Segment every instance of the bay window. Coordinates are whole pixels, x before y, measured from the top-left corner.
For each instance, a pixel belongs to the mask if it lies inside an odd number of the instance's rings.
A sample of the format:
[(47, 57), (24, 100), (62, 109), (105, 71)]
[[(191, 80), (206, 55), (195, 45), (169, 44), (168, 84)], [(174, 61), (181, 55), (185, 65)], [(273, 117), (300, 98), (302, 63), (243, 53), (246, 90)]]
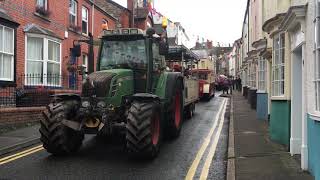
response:
[(82, 7), (82, 33), (86, 35), (88, 35), (88, 18), (89, 20), (88, 15), (88, 9), (86, 7)]
[(262, 57), (260, 57), (258, 61), (258, 68), (259, 66), (258, 71), (258, 90), (263, 91), (267, 90), (266, 89), (266, 60)]
[(69, 3), (69, 21), (70, 25), (76, 26), (77, 24), (77, 1), (73, 0), (70, 0)]
[(60, 84), (61, 54), (61, 47), (60, 43), (54, 40), (39, 36), (40, 37), (34, 36), (27, 36), (26, 41), (27, 39), (26, 56), (26, 85), (38, 85), (59, 86)]
[(272, 96), (284, 96), (284, 80), (285, 60), (285, 34), (283, 33), (279, 33), (281, 34), (276, 35), (273, 40), (273, 49), (272, 68)]
[(14, 81), (14, 29), (1, 25), (0, 26), (0, 81)]
[(249, 86), (255, 88), (256, 86), (256, 64), (253, 62), (249, 62)]

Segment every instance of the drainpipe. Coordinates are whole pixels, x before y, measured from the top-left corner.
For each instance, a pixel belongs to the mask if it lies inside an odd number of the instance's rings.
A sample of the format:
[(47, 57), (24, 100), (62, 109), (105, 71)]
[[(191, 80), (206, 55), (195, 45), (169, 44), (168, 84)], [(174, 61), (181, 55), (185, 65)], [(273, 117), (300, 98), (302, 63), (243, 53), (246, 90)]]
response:
[[(304, 90), (305, 86), (304, 82), (306, 82), (305, 79), (305, 73), (304, 75), (305, 69), (304, 62), (306, 57), (305, 54), (305, 45), (302, 45), (302, 87), (302, 110), (302, 129), (301, 156), (301, 168), (304, 170), (308, 170), (308, 131), (307, 120), (307, 116), (306, 114), (307, 110), (306, 106), (307, 102), (306, 94)], [(307, 25), (304, 24), (301, 24), (303, 33), (307, 31), (303, 28)]]
[(94, 19), (95, 7), (94, 3), (92, 3), (92, 15), (91, 24), (92, 24), (91, 31), (93, 35), (94, 33), (94, 21), (95, 23)]
[(94, 72), (94, 44), (93, 37), (92, 33), (89, 33), (89, 39), (88, 44), (89, 48), (88, 57), (88, 74), (92, 74), (90, 73)]

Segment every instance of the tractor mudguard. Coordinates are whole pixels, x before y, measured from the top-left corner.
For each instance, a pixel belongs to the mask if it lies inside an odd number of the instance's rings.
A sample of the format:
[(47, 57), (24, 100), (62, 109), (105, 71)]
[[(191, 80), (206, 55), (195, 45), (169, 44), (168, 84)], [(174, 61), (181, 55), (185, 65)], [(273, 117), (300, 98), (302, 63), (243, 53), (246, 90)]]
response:
[(140, 100), (144, 101), (145, 99), (145, 101), (156, 100), (160, 101), (160, 98), (156, 95), (148, 93), (138, 93), (136, 94), (135, 94), (132, 96), (130, 98), (131, 101), (136, 100)]
[(51, 95), (52, 98), (59, 98), (65, 100), (76, 100), (81, 101), (81, 99), (80, 95), (72, 93), (65, 93), (63, 94), (59, 94)]
[(181, 80), (182, 82), (182, 91), (184, 88), (183, 75), (182, 77), (181, 73), (169, 73), (167, 78), (166, 87), (166, 99), (171, 99), (172, 96), (173, 98), (173, 96), (175, 92), (174, 93), (174, 88), (178, 80)]

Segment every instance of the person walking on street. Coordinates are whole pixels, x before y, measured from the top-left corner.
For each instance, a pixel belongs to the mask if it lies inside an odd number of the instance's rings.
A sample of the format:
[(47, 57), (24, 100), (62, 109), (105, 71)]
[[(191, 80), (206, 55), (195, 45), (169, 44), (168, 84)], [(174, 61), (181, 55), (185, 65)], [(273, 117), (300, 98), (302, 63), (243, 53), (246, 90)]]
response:
[(242, 92), (241, 91), (242, 85), (241, 78), (239, 76), (237, 81), (238, 87), (238, 91)]
[(231, 96), (232, 94), (232, 92), (234, 84), (234, 80), (233, 80), (229, 78), (228, 81), (228, 83)]
[(228, 94), (229, 85), (229, 81), (226, 77), (224, 80), (223, 78), (222, 87), (223, 94), (226, 94), (224, 93)]

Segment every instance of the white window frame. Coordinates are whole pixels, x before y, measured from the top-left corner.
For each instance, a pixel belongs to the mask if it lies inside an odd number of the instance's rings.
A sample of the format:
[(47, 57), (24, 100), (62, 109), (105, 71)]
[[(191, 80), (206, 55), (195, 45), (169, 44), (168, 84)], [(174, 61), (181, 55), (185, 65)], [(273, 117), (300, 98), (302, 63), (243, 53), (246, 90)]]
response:
[(88, 55), (86, 54), (82, 54), (82, 65), (84, 68), (84, 70), (87, 74), (88, 70)]
[(314, 26), (314, 47), (313, 51), (315, 67), (314, 68), (314, 84), (315, 94), (314, 92), (315, 98), (315, 112), (320, 115), (320, 0), (315, 0), (316, 6), (315, 11)]
[[(82, 11), (81, 10), (82, 14), (82, 21), (81, 27), (84, 21), (87, 25), (86, 27), (86, 31), (84, 34), (82, 27), (81, 28), (82, 34), (87, 35), (88, 35), (89, 31), (89, 9), (87, 7), (83, 6), (82, 7)], [(83, 12), (86, 11), (86, 17), (83, 16), (84, 14)]]
[[(25, 37), (25, 81), (25, 85), (34, 86), (42, 86), (61, 87), (62, 85), (62, 44), (60, 40), (50, 37), (43, 35), (31, 34), (27, 34)], [(43, 60), (30, 60), (33, 61), (39, 61), (43, 62), (43, 73), (42, 71), (43, 78), (43, 82), (41, 83), (28, 83), (28, 74), (27, 70), (28, 58), (27, 60), (28, 54), (28, 45), (27, 41), (28, 37), (40, 38), (43, 39)], [(48, 62), (53, 63), (60, 64), (59, 75), (61, 77), (59, 83), (57, 84), (50, 84), (48, 83), (47, 74), (47, 68)], [(59, 63), (56, 62), (48, 59), (49, 53), (48, 49), (48, 45), (49, 41), (51, 41), (59, 44), (60, 46), (60, 56)]]
[[(12, 53), (3, 51), (0, 50), (0, 56), (4, 56), (2, 55), (5, 54), (11, 56), (12, 56), (11, 59), (11, 78), (8, 78), (0, 77), (0, 81), (4, 81), (13, 82), (14, 80), (14, 65), (15, 49), (14, 47), (15, 43), (15, 31), (14, 29), (0, 24), (0, 29), (1, 27), (3, 31), (2, 32), (2, 37), (4, 37), (4, 29), (6, 28), (12, 31), (13, 34), (12, 45), (13, 52)], [(2, 45), (3, 49), (5, 45), (4, 38), (2, 42), (1, 41), (0, 43), (2, 43)]]
[(262, 58), (264, 57), (259, 57), (258, 62), (258, 90), (261, 92), (265, 92), (266, 90), (266, 66), (267, 62), (266, 64), (266, 59)]
[[(272, 97), (284, 97), (285, 95), (285, 58), (286, 57), (281, 55), (283, 54), (285, 55), (285, 43), (286, 39), (285, 34), (286, 33), (282, 32), (273, 37), (273, 48), (272, 67), (272, 81), (271, 79), (272, 85)], [(279, 45), (278, 50), (275, 45), (277, 38), (279, 42)], [(285, 37), (284, 38), (284, 46), (283, 43), (281, 41), (281, 36)], [(279, 53), (278, 55), (278, 59), (276, 59), (276, 55), (277, 51)], [(275, 79), (276, 75), (277, 72), (279, 77)], [(282, 76), (283, 73), (283, 78)]]
[[(37, 0), (36, 3), (36, 5), (40, 7), (44, 7), (46, 11), (47, 9), (48, 11), (48, 0)], [(40, 4), (43, 4), (39, 2), (43, 1), (45, 3), (42, 5)]]
[(250, 63), (249, 61), (249, 75), (248, 73), (249, 79), (248, 77), (249, 81), (249, 86), (253, 88), (256, 88), (256, 66), (255, 62), (251, 61)]
[[(69, 0), (70, 5), (69, 6), (69, 23), (74, 23), (72, 24), (76, 26), (78, 22), (77, 21), (77, 16), (78, 6), (78, 2), (75, 0)], [(70, 14), (71, 15), (75, 17), (75, 22), (71, 22), (70, 18)], [(75, 12), (73, 12), (72, 5), (70, 4), (74, 3), (75, 8)]]

